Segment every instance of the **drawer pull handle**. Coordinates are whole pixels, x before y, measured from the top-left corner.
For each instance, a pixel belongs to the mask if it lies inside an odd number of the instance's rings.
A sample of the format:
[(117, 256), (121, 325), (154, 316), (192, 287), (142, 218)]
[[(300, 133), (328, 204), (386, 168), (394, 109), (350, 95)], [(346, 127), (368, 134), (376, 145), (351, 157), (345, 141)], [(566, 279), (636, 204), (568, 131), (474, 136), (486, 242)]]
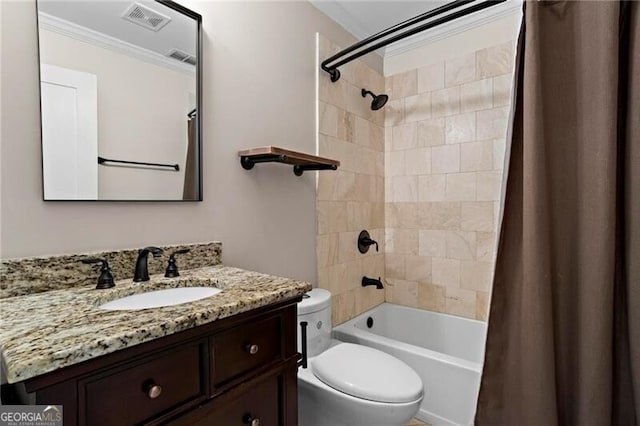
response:
[(162, 392), (162, 388), (160, 385), (154, 384), (150, 386), (149, 386), (147, 390), (147, 395), (150, 399), (154, 399), (158, 398), (161, 394)]
[(260, 425), (260, 421), (259, 418), (255, 418), (249, 413), (248, 413), (243, 416), (243, 423), (250, 426), (258, 426)]
[[(246, 346), (246, 350), (250, 355), (254, 355), (258, 353), (259, 349), (259, 346), (255, 344), (250, 344)], [(257, 425), (253, 425), (251, 426), (255, 426)]]

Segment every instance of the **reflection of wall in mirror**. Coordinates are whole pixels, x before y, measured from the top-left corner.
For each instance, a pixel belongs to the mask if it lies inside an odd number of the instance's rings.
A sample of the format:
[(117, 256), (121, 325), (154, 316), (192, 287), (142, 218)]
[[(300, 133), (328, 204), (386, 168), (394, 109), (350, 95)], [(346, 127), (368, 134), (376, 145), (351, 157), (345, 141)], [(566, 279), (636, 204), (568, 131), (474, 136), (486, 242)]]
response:
[(98, 83), (98, 151), (100, 156), (116, 159), (158, 163), (179, 164), (180, 172), (123, 167), (100, 166), (98, 170), (98, 199), (145, 199), (149, 200), (182, 199), (187, 142), (187, 113), (195, 107), (195, 74), (184, 73), (156, 65), (59, 34), (41, 29), (40, 43), (42, 63), (50, 64), (96, 74)]

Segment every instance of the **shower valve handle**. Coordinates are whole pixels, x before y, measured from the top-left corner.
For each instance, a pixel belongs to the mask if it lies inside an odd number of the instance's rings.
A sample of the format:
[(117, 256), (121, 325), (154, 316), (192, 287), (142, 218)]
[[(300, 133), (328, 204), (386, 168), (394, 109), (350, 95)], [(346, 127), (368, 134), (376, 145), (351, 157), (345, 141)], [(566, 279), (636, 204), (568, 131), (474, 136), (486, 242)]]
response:
[(375, 244), (376, 252), (380, 251), (379, 250), (378, 243), (370, 238), (368, 231), (364, 230), (359, 233), (358, 239), (358, 248), (361, 254), (368, 252), (370, 246)]

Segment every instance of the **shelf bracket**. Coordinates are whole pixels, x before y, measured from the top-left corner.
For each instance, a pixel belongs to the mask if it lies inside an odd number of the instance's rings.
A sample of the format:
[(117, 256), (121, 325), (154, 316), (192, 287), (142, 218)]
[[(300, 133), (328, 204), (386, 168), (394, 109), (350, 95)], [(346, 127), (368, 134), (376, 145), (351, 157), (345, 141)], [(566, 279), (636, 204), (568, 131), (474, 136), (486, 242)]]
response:
[(302, 165), (294, 165), (293, 168), (294, 174), (297, 176), (302, 176), (304, 172), (305, 171), (328, 170), (337, 170), (337, 165), (319, 164), (317, 165), (310, 165), (306, 166)]
[(250, 170), (254, 168), (255, 164), (261, 163), (274, 162), (282, 162), (286, 161), (286, 155), (264, 155), (262, 156), (241, 156), (240, 158), (241, 166), (246, 170)]

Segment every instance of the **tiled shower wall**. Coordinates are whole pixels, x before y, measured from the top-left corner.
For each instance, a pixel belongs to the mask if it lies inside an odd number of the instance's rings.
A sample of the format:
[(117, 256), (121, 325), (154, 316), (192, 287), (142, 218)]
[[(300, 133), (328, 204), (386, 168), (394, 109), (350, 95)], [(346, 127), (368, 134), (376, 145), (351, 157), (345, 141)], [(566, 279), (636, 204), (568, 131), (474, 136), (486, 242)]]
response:
[[(359, 60), (340, 68), (342, 76), (336, 83), (331, 83), (327, 74), (321, 71), (318, 77), (319, 155), (339, 160), (341, 164), (336, 172), (318, 172), (317, 203), (318, 220), (317, 235), (318, 286), (330, 290), (333, 295), (333, 324), (339, 324), (383, 302), (386, 292), (371, 287), (361, 288), (361, 279), (363, 275), (377, 278), (384, 275), (384, 110), (371, 111), (369, 107), (371, 98), (363, 99), (360, 92), (363, 87), (377, 93), (383, 92), (385, 84), (384, 77)], [(357, 236), (362, 229), (368, 229), (372, 238), (380, 243), (380, 253), (372, 247), (364, 256), (357, 251)], [(339, 50), (338, 46), (319, 36), (319, 59), (323, 60)]]
[(387, 282), (386, 301), (482, 320), (486, 320), (496, 245), (496, 232), (512, 78), (514, 42), (503, 44), (387, 77), (386, 92), (391, 98), (385, 109), (385, 215), (386, 241), (385, 274)]

